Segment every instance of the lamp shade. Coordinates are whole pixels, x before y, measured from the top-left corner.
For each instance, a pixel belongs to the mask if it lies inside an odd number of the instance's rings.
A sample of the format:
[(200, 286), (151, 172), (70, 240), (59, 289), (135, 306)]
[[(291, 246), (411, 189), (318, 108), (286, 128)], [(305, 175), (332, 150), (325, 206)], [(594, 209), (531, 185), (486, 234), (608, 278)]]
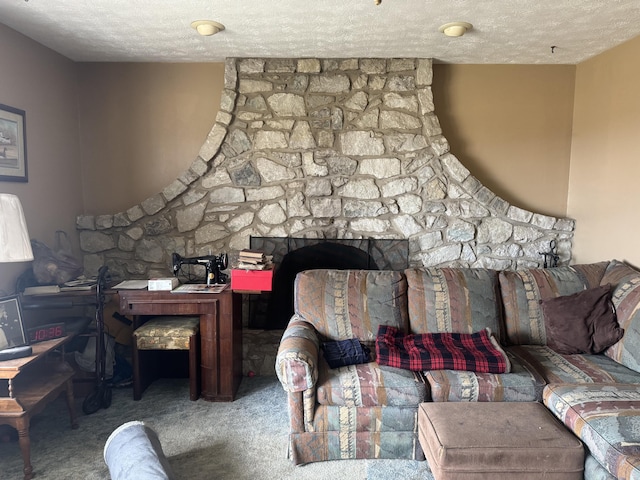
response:
[(31, 261), (34, 259), (25, 219), (20, 201), (17, 196), (9, 194), (0, 194), (0, 263)]

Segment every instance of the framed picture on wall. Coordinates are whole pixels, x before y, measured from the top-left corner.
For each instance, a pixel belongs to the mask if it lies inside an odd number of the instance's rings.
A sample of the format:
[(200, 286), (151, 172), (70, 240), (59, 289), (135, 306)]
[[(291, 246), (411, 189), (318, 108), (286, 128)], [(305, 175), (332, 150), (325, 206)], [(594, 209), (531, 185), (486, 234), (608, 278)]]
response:
[(16, 108), (0, 104), (0, 181), (6, 181), (27, 182), (26, 129), (25, 112)]
[(0, 351), (11, 348), (24, 346), (29, 344), (23, 321), (21, 307), (18, 295), (14, 295), (9, 297), (0, 298)]

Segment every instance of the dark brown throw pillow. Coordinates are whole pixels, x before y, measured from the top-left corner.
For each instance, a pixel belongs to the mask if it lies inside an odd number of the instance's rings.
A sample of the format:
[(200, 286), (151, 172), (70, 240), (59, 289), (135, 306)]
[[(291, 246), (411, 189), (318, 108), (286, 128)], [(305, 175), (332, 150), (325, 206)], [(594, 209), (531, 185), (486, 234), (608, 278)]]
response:
[(540, 301), (544, 317), (547, 345), (555, 351), (562, 354), (597, 354), (619, 341), (625, 332), (618, 324), (614, 308), (611, 299), (611, 286), (610, 284), (586, 290), (570, 295), (557, 297)]

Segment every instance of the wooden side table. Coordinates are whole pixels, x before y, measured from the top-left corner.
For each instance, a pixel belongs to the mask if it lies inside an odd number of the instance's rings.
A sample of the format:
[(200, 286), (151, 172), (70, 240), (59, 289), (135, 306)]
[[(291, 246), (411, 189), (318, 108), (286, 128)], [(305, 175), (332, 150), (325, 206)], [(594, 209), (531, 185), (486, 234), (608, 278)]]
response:
[(73, 430), (78, 427), (75, 411), (72, 380), (74, 373), (73, 369), (65, 362), (62, 356), (59, 361), (51, 361), (47, 357), (52, 351), (64, 345), (71, 337), (67, 336), (61, 338), (50, 340), (32, 345), (32, 356), (0, 362), (0, 424), (7, 424), (15, 428), (18, 432), (19, 442), (24, 464), (24, 480), (31, 480), (33, 471), (30, 459), (30, 439), (29, 432), (30, 420), (32, 416), (42, 411), (47, 404), (59, 396), (61, 392), (66, 390), (66, 398)]

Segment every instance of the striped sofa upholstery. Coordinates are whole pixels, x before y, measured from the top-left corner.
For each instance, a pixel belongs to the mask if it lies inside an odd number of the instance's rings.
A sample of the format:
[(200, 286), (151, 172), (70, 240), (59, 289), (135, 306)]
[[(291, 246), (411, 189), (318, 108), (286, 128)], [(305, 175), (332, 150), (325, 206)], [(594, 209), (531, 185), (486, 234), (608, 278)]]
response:
[(590, 455), (609, 473), (603, 478), (616, 478), (622, 480), (636, 480), (640, 478), (640, 385), (591, 383), (578, 385), (572, 384), (551, 384), (545, 387), (544, 403), (586, 446)]
[(544, 269), (528, 269), (513, 271), (501, 271), (499, 275), (500, 289), (504, 311), (504, 321), (506, 333), (506, 343), (513, 345), (546, 345), (546, 338), (543, 315), (540, 300), (576, 293), (587, 288), (599, 286), (608, 262), (601, 262), (596, 264), (584, 265), (566, 266)]
[[(435, 333), (440, 332), (473, 333), (488, 327), (498, 340), (504, 338), (498, 271), (486, 269), (455, 268), (406, 269), (410, 325), (411, 333)], [(515, 355), (508, 355), (512, 366), (510, 373), (503, 374), (477, 373), (467, 371), (439, 370), (426, 372), (426, 378), (429, 384), (433, 401), (533, 401), (540, 399), (545, 382), (537, 372)]]
[[(288, 394), (290, 425), (289, 456), (295, 464), (324, 460), (356, 458), (425, 458), (417, 438), (417, 406), (424, 401), (490, 402), (541, 401), (586, 444), (585, 479), (640, 478), (640, 404), (640, 272), (616, 260), (591, 264), (511, 271), (464, 268), (410, 268), (403, 272), (348, 270), (314, 270), (298, 273), (295, 284), (295, 312), (283, 335), (276, 360), (276, 373)], [(331, 369), (322, 356), (322, 342), (355, 338), (373, 348), (379, 325), (393, 326), (408, 334), (451, 332), (472, 333), (487, 328), (500, 340), (512, 366), (509, 373), (492, 374), (447, 370), (415, 372), (381, 366), (374, 362)], [(610, 283), (618, 321), (625, 333), (621, 340), (599, 355), (561, 355), (548, 347), (541, 300), (568, 295)]]
[(391, 325), (408, 331), (407, 290), (406, 278), (402, 272), (353, 270), (312, 270), (298, 274), (295, 282), (294, 315), (281, 341), (276, 362), (276, 373), (288, 394), (290, 421), (289, 456), (295, 464), (326, 460), (362, 458), (396, 458), (425, 459), (417, 438), (417, 408), (428, 396), (426, 385), (420, 376), (407, 371), (379, 366), (376, 362), (330, 369), (320, 350), (321, 342), (354, 338), (373, 345), (379, 325)]
[(616, 309), (618, 321), (621, 327), (625, 329), (625, 334), (621, 340), (604, 352), (606, 356), (636, 371), (640, 371), (640, 273), (625, 264), (614, 260), (609, 265), (602, 279), (602, 284), (608, 284), (617, 285), (612, 295), (613, 303)]
[(484, 269), (439, 268), (405, 269), (408, 286), (407, 293), (411, 333), (438, 333), (443, 332), (472, 333), (488, 327), (499, 341), (502, 327), (497, 271)]

